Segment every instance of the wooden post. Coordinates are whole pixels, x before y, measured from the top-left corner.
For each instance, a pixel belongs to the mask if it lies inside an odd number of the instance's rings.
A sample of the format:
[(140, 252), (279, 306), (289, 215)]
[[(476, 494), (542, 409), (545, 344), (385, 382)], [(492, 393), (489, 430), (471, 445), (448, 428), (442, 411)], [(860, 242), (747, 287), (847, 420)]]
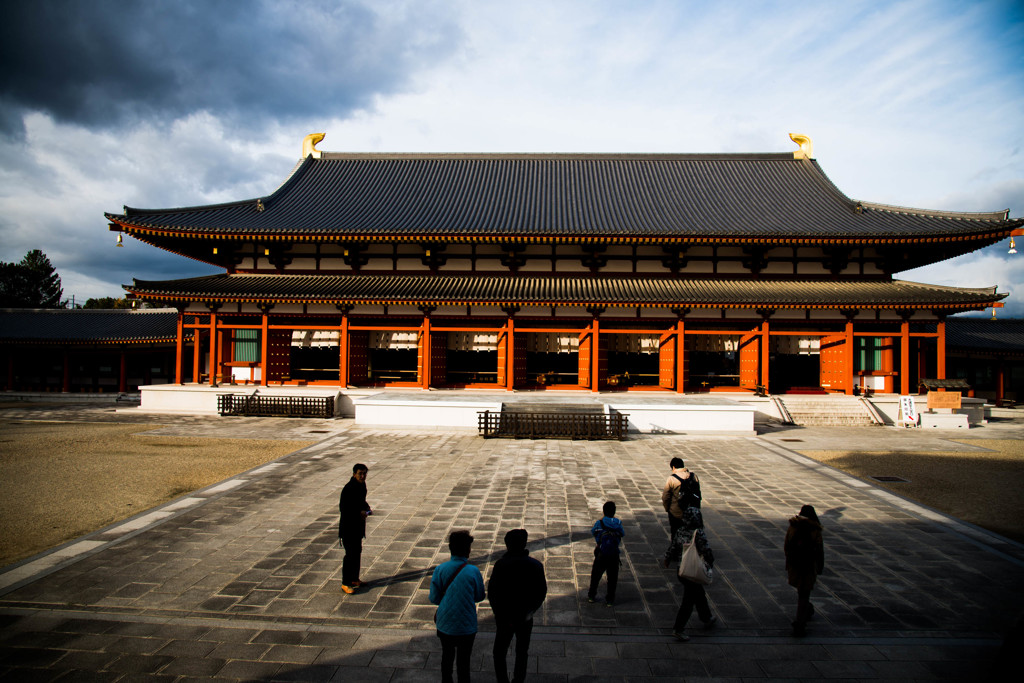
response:
[(900, 391), (901, 395), (910, 395), (910, 330), (909, 318), (911, 314), (909, 312), (903, 315), (901, 326), (900, 375)]
[(937, 324), (937, 352), (936, 369), (937, 379), (946, 379), (946, 325), (945, 316), (941, 316)]
[(845, 326), (844, 334), (845, 340), (843, 354), (844, 364), (843, 381), (843, 386), (847, 395), (853, 395), (854, 389), (855, 347), (855, 341), (853, 321), (859, 311), (855, 309), (841, 311), (847, 320)]
[(344, 389), (348, 384), (348, 359), (349, 327), (348, 312), (351, 308), (339, 306), (341, 313), (341, 317), (339, 333), (339, 386)]
[(210, 316), (210, 340), (209, 363), (209, 384), (212, 388), (217, 386), (217, 377), (219, 358), (219, 349), (220, 345), (219, 332), (217, 325), (217, 317), (215, 312), (211, 311)]
[(761, 384), (763, 388), (763, 393), (767, 395), (770, 391), (769, 380), (770, 382), (770, 369), (769, 365), (770, 351), (770, 326), (768, 316), (763, 318), (761, 334), (762, 335), (761, 344)]
[(175, 378), (175, 383), (179, 385), (183, 384), (183, 367), (184, 341), (183, 310), (179, 309), (178, 314), (176, 330)]
[(201, 357), (201, 338), (202, 336), (199, 328), (193, 328), (193, 338), (194, 342), (193, 355), (193, 374), (192, 383), (199, 384), (201, 380), (201, 369), (200, 365)]
[(677, 393), (685, 393), (686, 377), (685, 350), (685, 322), (681, 316), (677, 322), (676, 349), (676, 389)]
[(424, 313), (424, 316), (421, 328), (422, 332), (420, 340), (421, 346), (420, 350), (422, 357), (421, 388), (425, 390), (430, 389), (431, 377), (431, 368), (432, 352), (431, 333), (429, 313)]
[(1002, 407), (1005, 394), (1005, 372), (1006, 366), (1004, 361), (1000, 361), (997, 366), (996, 371), (996, 381), (995, 406)]
[(122, 393), (127, 392), (127, 354), (123, 349), (120, 353), (119, 374), (118, 391)]
[(65, 350), (63, 357), (63, 367), (62, 390), (63, 393), (69, 393), (71, 390), (71, 362), (70, 353)]
[(261, 315), (261, 329), (260, 333), (261, 353), (260, 359), (261, 375), (260, 384), (265, 387), (268, 386), (268, 374), (269, 364), (268, 360), (269, 340), (269, 317), (268, 308), (262, 308)]
[(592, 335), (591, 362), (591, 392), (599, 392), (600, 388), (600, 378), (599, 374), (600, 368), (600, 343), (599, 339), (600, 331), (599, 317), (596, 313), (593, 318)]
[(511, 391), (514, 389), (515, 375), (514, 371), (515, 367), (514, 318), (510, 312), (507, 319), (506, 344), (506, 355), (505, 359), (506, 365), (505, 371), (506, 381), (506, 390)]

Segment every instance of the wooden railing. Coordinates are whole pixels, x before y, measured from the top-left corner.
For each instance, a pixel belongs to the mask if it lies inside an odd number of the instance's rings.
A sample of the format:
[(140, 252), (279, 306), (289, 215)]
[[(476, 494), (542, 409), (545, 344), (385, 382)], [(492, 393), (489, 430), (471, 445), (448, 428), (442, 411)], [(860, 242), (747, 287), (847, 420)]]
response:
[(483, 411), (478, 413), (478, 426), (480, 435), (486, 438), (502, 437), (507, 438), (562, 438), (592, 440), (603, 439), (625, 440), (628, 428), (628, 415), (619, 413), (609, 414), (604, 413)]
[(264, 396), (255, 394), (247, 396), (236, 394), (219, 394), (217, 397), (218, 411), (221, 416), (297, 417), (330, 418), (334, 417), (334, 397)]

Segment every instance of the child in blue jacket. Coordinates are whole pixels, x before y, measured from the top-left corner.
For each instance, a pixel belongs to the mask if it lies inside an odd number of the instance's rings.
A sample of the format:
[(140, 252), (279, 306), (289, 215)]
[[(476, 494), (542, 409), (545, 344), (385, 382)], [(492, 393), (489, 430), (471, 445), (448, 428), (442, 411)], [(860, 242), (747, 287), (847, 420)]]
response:
[(596, 542), (594, 563), (592, 567), (590, 583), (588, 593), (588, 601), (592, 603), (596, 601), (598, 585), (603, 574), (607, 573), (607, 583), (606, 606), (610, 607), (614, 604), (620, 563), (619, 550), (620, 542), (625, 533), (620, 520), (615, 517), (616, 503), (609, 501), (603, 505), (603, 517), (594, 524), (591, 530)]

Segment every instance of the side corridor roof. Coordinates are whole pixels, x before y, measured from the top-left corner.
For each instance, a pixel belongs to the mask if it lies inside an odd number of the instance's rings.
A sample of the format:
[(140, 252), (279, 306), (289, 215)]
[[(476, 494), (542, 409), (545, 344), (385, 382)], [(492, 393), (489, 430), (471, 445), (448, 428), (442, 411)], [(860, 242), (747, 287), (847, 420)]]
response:
[(95, 343), (172, 341), (176, 339), (178, 315), (176, 309), (163, 309), (132, 311), (98, 309), (94, 310), (38, 309), (0, 309), (0, 341), (19, 343), (77, 342)]

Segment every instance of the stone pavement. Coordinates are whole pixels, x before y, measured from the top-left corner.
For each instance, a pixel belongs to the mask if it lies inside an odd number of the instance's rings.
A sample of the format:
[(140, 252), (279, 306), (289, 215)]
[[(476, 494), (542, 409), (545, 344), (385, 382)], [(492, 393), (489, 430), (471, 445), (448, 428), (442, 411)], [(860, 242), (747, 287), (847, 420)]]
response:
[[(354, 428), (349, 420), (326, 421), (186, 418), (160, 430), (166, 434), (320, 436), (319, 443), (15, 566), (0, 577), (0, 676), (5, 680), (304, 680), (413, 681), (438, 679), (439, 651), (427, 595), (432, 567), (448, 558), (446, 536), (454, 528), (469, 528), (476, 538), (472, 559), (488, 577), (508, 528), (527, 528), (532, 552), (546, 566), (550, 596), (536, 618), (529, 681), (753, 680), (980, 680), (989, 675), (1006, 633), (1024, 614), (1024, 547), (913, 503), (800, 456), (792, 448), (972, 450), (979, 447), (946, 439), (1024, 438), (1023, 422), (1009, 419), (965, 434), (874, 428), (775, 429), (757, 438), (638, 436), (624, 442), (484, 440), (470, 433)], [(659, 493), (675, 454), (701, 475), (709, 540), (715, 548), (717, 577), (707, 594), (721, 625), (680, 645), (669, 636), (682, 587), (658, 562), (668, 541)], [(796, 592), (786, 584), (781, 547), (788, 517), (807, 501), (816, 505), (826, 529), (826, 570), (812, 596), (818, 611), (804, 639), (789, 636)], [(337, 542), (337, 496), (356, 461), (369, 464), (369, 501), (374, 508), (363, 553), (363, 577), (371, 583), (353, 596), (340, 592), (341, 551)], [(627, 533), (617, 603), (611, 608), (585, 600), (593, 547), (588, 531), (607, 499), (616, 500)], [(473, 663), (478, 680), (492, 680), (493, 621), (485, 600)], [(126, 419), (120, 416), (54, 408), (45, 419)], [(26, 407), (18, 419), (42, 415)]]

